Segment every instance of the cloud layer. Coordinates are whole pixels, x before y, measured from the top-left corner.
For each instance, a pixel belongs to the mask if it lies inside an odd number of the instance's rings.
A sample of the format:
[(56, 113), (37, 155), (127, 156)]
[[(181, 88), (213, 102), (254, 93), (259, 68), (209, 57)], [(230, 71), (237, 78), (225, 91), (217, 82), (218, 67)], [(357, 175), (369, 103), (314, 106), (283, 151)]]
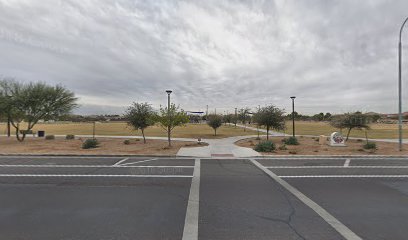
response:
[[(304, 113), (327, 112), (340, 112), (356, 110), (388, 112), (395, 112), (397, 108), (397, 49), (399, 28), (404, 18), (408, 16), (408, 2), (403, 0), (389, 1), (384, 0), (360, 1), (347, 0), (275, 1), (221, 1), (217, 0), (195, 1), (69, 0), (62, 1), (0, 0), (0, 76), (14, 77), (22, 81), (43, 81), (53, 84), (62, 84), (75, 91), (84, 107), (78, 110), (82, 113), (118, 112), (133, 101), (146, 101), (158, 106), (166, 103), (165, 89), (173, 89), (172, 99), (186, 110), (205, 110), (207, 104), (210, 109), (218, 108), (217, 112), (232, 111), (236, 107), (254, 107), (271, 104), (290, 110), (290, 96), (296, 95), (296, 109)], [(404, 54), (404, 77), (408, 83), (408, 54)], [(408, 47), (408, 28), (403, 36)]]

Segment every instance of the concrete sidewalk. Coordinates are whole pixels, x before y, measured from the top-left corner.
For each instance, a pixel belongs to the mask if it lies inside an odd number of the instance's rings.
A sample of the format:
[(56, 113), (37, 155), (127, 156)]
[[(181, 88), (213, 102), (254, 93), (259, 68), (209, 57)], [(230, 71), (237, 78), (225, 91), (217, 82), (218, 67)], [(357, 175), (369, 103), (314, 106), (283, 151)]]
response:
[(244, 136), (232, 137), (220, 139), (204, 139), (201, 141), (208, 143), (208, 146), (200, 147), (185, 148), (181, 148), (177, 154), (177, 156), (190, 157), (254, 157), (262, 155), (250, 148), (240, 147), (234, 144), (235, 142), (243, 139), (252, 137), (256, 137), (256, 135), (251, 136)]

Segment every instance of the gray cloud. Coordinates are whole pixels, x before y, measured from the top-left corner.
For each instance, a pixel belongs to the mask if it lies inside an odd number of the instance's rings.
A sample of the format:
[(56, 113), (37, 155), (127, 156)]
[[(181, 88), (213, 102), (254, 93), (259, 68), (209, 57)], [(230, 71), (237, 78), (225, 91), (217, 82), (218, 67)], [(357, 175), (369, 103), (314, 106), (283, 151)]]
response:
[[(62, 84), (75, 91), (83, 105), (79, 112), (118, 112), (133, 101), (149, 101), (157, 107), (167, 101), (164, 90), (169, 88), (174, 90), (173, 99), (186, 110), (204, 110), (205, 106), (231, 112), (237, 107), (271, 104), (290, 109), (290, 95), (297, 95), (296, 105), (299, 112), (310, 113), (325, 111), (338, 112), (362, 109), (368, 111), (393, 112), (397, 111), (397, 41), (399, 27), (406, 14), (408, 3), (402, 0), (390, 1), (383, 0), (369, 1), (336, 0), (286, 1), (282, 0), (270, 1), (140, 1), (122, 0), (12, 1), (0, 0), (0, 75), (13, 77), (23, 81), (44, 81), (53, 84)], [(408, 44), (408, 34), (404, 33), (404, 38)], [(406, 70), (403, 76), (406, 80), (408, 75)], [(408, 67), (405, 60), (404, 69)]]

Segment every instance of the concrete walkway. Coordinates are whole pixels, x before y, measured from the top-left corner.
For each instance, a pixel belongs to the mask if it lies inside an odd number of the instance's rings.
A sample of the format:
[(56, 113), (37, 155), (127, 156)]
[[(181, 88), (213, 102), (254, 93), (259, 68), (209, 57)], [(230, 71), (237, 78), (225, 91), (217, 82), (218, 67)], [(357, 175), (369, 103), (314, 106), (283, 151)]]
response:
[(250, 148), (240, 147), (234, 144), (237, 141), (247, 138), (252, 137), (256, 137), (256, 135), (251, 136), (244, 136), (232, 137), (220, 139), (204, 139), (201, 141), (208, 143), (208, 146), (200, 147), (181, 148), (177, 154), (177, 156), (206, 157), (254, 157), (262, 155)]

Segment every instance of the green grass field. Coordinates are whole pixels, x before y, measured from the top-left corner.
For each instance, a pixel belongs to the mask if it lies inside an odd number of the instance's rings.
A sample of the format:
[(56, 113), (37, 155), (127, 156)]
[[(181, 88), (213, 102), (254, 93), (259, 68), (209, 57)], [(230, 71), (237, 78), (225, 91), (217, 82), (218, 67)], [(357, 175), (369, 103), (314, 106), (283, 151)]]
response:
[[(214, 131), (206, 124), (188, 124), (183, 127), (176, 127), (172, 133), (172, 137), (189, 138), (222, 138), (234, 136), (249, 135), (255, 135), (257, 131), (246, 130), (245, 132), (242, 128), (230, 126), (221, 126), (217, 131), (217, 136), (214, 136)], [(38, 124), (34, 127), (33, 131), (44, 130), (47, 134), (60, 135), (72, 134), (77, 135), (92, 135), (93, 123), (54, 123), (52, 124)], [(141, 136), (141, 131), (134, 131), (129, 128), (125, 122), (110, 122), (108, 123), (96, 123), (96, 135), (129, 136), (127, 135)], [(160, 126), (153, 126), (145, 129), (145, 136), (164, 137), (168, 135)], [(0, 134), (6, 134), (6, 125), (3, 123), (0, 124)]]

